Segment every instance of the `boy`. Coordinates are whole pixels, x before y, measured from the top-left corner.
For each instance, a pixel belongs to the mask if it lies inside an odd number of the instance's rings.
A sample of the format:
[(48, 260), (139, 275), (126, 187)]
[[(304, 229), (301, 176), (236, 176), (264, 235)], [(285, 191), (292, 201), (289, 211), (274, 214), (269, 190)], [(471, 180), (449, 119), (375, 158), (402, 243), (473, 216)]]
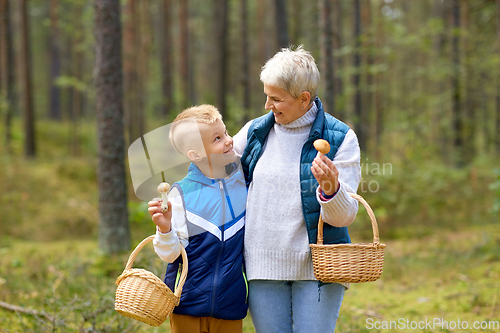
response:
[(149, 212), (157, 228), (156, 236), (153, 242), (156, 253), (165, 261), (169, 262), (164, 282), (174, 291), (181, 271), (182, 260), (180, 256), (180, 245), (184, 246), (188, 257), (189, 267), (187, 279), (182, 292), (180, 303), (175, 309), (170, 318), (172, 333), (215, 332), (242, 332), (242, 319), (247, 315), (247, 286), (243, 268), (243, 248), (246, 195), (247, 191), (243, 174), (236, 166), (237, 157), (233, 149), (233, 140), (228, 134), (219, 112), (213, 105), (201, 105), (184, 110), (175, 118), (170, 131), (170, 140), (176, 149), (191, 160), (188, 172), (185, 178), (173, 185), (169, 194), (168, 211), (161, 213), (161, 199), (155, 199), (149, 202)]

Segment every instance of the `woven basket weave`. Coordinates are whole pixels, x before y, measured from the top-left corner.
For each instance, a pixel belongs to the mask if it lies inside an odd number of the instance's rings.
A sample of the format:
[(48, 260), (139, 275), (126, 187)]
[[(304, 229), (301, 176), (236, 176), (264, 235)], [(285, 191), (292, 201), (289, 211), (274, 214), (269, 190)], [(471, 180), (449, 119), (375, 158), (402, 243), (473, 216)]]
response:
[(317, 244), (310, 244), (311, 247), (314, 272), (316, 279), (323, 282), (348, 283), (356, 283), (374, 281), (380, 277), (383, 269), (384, 249), (387, 245), (379, 243), (379, 235), (377, 222), (374, 214), (371, 208), (365, 200), (358, 194), (348, 193), (354, 198), (363, 204), (371, 220), (374, 237), (373, 244), (335, 244), (323, 245), (323, 222), (320, 214), (318, 226), (318, 235)]
[(144, 245), (153, 240), (156, 235), (152, 235), (143, 240), (135, 249), (130, 256), (123, 272), (117, 279), (116, 283), (118, 287), (116, 292), (115, 305), (115, 310), (123, 315), (156, 327), (160, 326), (172, 312), (175, 306), (179, 304), (182, 289), (186, 279), (188, 268), (187, 254), (181, 245), (181, 251), (183, 262), (181, 277), (174, 293), (169, 289), (165, 283), (152, 273), (143, 269), (132, 269), (131, 267), (137, 255)]

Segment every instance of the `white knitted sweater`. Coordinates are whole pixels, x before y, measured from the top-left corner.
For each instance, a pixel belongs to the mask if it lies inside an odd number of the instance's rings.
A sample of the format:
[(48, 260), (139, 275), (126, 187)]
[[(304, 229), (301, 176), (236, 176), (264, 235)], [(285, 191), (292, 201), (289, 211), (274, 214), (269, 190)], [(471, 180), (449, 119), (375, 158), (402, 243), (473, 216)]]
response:
[[(261, 156), (256, 165), (248, 193), (245, 238), (245, 258), (247, 278), (251, 280), (259, 279), (268, 280), (315, 280), (305, 221), (303, 216), (300, 189), (300, 159), (303, 145), (306, 141), (317, 114), (317, 109), (314, 102), (312, 108), (302, 117), (290, 123), (283, 125), (276, 123), (269, 133)], [(339, 172), (340, 189), (333, 198), (325, 202), (321, 201), (317, 190), (317, 199), (321, 205), (321, 214), (325, 222), (338, 227), (346, 226), (352, 223), (358, 210), (358, 202), (349, 196), (346, 192), (356, 192), (360, 179), (360, 152), (357, 138), (353, 131), (349, 130), (345, 137), (334, 158), (334, 162)], [(250, 120), (234, 138), (234, 149), (240, 156), (246, 145)]]

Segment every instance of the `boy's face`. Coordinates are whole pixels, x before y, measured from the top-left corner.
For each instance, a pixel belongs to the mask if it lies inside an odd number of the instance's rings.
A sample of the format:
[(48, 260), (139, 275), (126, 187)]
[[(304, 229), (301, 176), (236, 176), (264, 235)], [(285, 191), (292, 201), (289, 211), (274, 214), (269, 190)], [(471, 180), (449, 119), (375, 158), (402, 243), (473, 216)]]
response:
[(236, 159), (236, 155), (233, 149), (233, 140), (227, 133), (224, 123), (218, 118), (213, 124), (207, 124), (199, 123), (199, 128), (206, 154), (211, 162), (212, 167), (222, 167), (237, 160)]

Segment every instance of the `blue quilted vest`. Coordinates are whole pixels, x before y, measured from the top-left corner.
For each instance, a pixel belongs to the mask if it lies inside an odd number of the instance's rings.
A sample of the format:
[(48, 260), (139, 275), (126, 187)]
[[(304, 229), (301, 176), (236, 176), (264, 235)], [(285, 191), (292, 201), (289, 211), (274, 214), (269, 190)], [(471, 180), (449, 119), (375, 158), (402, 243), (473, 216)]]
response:
[[(317, 229), (320, 209), (320, 205), (317, 201), (316, 196), (316, 191), (318, 184), (311, 171), (312, 162), (316, 156), (317, 152), (313, 146), (313, 142), (318, 139), (325, 139), (330, 143), (331, 147), (330, 152), (326, 155), (332, 160), (343, 141), (349, 129), (347, 125), (330, 115), (324, 112), (320, 99), (316, 98), (314, 101), (318, 109), (317, 115), (312, 127), (308, 138), (302, 149), (300, 169), (300, 173), (302, 208), (308, 234), (309, 243), (317, 243)], [(241, 160), (247, 183), (248, 186), (253, 178), (253, 173), (256, 165), (262, 153), (265, 142), (268, 134), (275, 122), (273, 112), (269, 113), (254, 120), (249, 128), (247, 136), (247, 144), (243, 152)], [(324, 226), (324, 244), (328, 244), (351, 243), (347, 227), (337, 228), (325, 223)]]
[[(247, 191), (243, 174), (238, 170), (232, 173), (228, 179), (211, 179), (205, 176), (196, 165), (191, 164), (186, 177), (172, 186), (179, 190), (184, 204), (189, 235), (189, 244), (186, 248), (189, 265), (187, 278), (183, 288), (179, 305), (174, 309), (174, 313), (199, 317), (214, 317), (219, 319), (232, 320), (243, 319), (247, 313), (247, 285), (243, 267), (243, 249), (245, 222), (245, 212)], [(182, 267), (182, 260), (180, 256), (174, 263), (168, 265), (165, 277), (165, 282), (172, 291), (176, 288)]]

